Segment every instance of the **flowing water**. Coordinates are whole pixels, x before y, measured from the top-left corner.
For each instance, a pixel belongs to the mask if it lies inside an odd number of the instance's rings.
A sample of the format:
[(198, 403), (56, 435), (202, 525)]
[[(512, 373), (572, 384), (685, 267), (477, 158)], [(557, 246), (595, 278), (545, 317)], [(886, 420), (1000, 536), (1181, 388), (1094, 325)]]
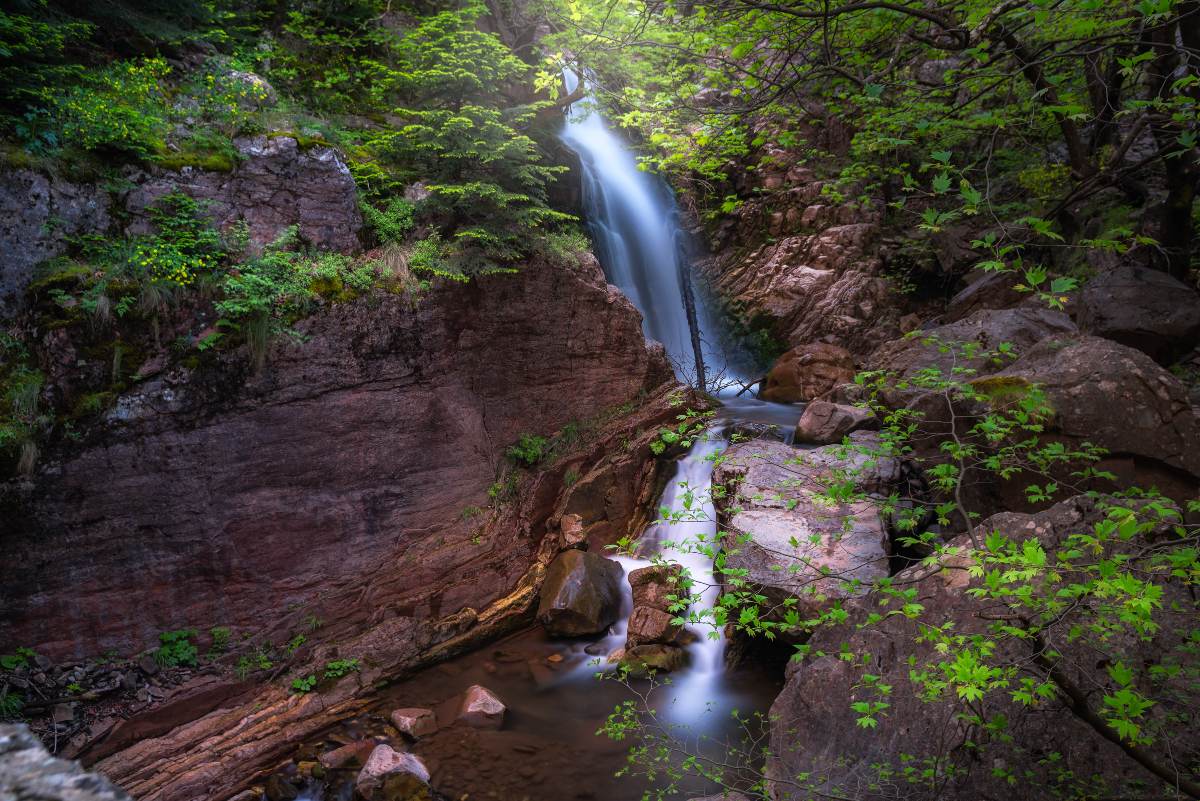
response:
[[(719, 593), (710, 559), (694, 546), (713, 542), (717, 533), (710, 493), (714, 456), (727, 445), (727, 434), (733, 427), (774, 426), (788, 439), (798, 417), (798, 407), (763, 402), (744, 394), (748, 361), (732, 348), (691, 273), (686, 236), (671, 189), (662, 179), (640, 170), (632, 151), (585, 100), (571, 110), (561, 138), (581, 157), (584, 211), (596, 251), (609, 281), (619, 287), (641, 311), (646, 337), (661, 342), (680, 379), (721, 395), (723, 403), (708, 431), (677, 464), (658, 505), (676, 513), (686, 510), (687, 522), (655, 522), (639, 538), (639, 556), (617, 556), (627, 575), (659, 553), (687, 569), (703, 607), (712, 607)], [(459, 694), (472, 684), (483, 684), (503, 698), (508, 709), (503, 730), (498, 733), (451, 726), (417, 742), (415, 750), (430, 763), (434, 785), (449, 796), (537, 801), (637, 801), (650, 786), (639, 778), (616, 778), (629, 744), (596, 735), (609, 713), (630, 694), (619, 681), (600, 679), (614, 670), (608, 656), (624, 646), (633, 596), (626, 580), (620, 620), (600, 639), (565, 642), (551, 640), (538, 628), (524, 631), (497, 645), (438, 666), (388, 689), (372, 715), (345, 723), (344, 739), (358, 739), (397, 707), (433, 707), (442, 721), (453, 722)], [(724, 634), (711, 626), (695, 625), (686, 667), (672, 674), (668, 683), (644, 691), (659, 720), (692, 750), (722, 757), (725, 742), (739, 740), (746, 733), (730, 713), (764, 711), (780, 687), (780, 677), (754, 664), (726, 670)], [(349, 798), (348, 789), (319, 784), (305, 790), (303, 801)], [(696, 779), (683, 785), (683, 799), (713, 789)], [(316, 755), (329, 745), (329, 738), (307, 746)], [(568, 91), (575, 89), (572, 75), (567, 75)]]

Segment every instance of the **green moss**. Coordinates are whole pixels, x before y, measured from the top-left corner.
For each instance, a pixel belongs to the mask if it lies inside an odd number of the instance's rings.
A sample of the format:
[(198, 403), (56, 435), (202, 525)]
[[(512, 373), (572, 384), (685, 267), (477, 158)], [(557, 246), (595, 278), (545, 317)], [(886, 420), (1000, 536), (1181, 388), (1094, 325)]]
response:
[(116, 393), (109, 391), (84, 394), (79, 398), (72, 408), (71, 417), (77, 419), (94, 416), (110, 408), (116, 397)]
[(154, 157), (153, 162), (164, 169), (172, 171), (179, 171), (186, 167), (208, 171), (230, 173), (237, 167), (237, 160), (227, 152), (210, 152), (206, 153), (198, 152), (180, 151)]

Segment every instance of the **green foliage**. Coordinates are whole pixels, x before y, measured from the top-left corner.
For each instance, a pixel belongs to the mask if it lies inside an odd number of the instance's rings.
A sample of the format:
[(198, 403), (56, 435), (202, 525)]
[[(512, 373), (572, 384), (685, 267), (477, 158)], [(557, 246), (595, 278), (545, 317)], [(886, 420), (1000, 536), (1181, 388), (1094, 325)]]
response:
[(0, 669), (7, 670), (15, 670), (29, 667), (36, 654), (32, 649), (25, 647), (18, 647), (13, 654), (8, 654), (0, 655)]
[(230, 643), (232, 633), (230, 628), (226, 627), (214, 627), (210, 629), (211, 644), (208, 656), (225, 652), (228, 648)]
[(518, 464), (527, 467), (533, 467), (540, 463), (546, 454), (548, 440), (544, 437), (528, 434), (521, 434), (517, 442), (505, 450), (505, 454), (509, 459)]
[(193, 641), (198, 634), (193, 628), (164, 632), (159, 634), (160, 647), (154, 651), (153, 655), (156, 662), (164, 668), (170, 668), (182, 666), (189, 667), (194, 667), (197, 663), (198, 650)]
[(363, 203), (362, 208), (365, 219), (379, 241), (384, 244), (403, 244), (414, 227), (414, 204), (400, 196), (393, 196), (387, 200), (383, 208), (379, 209), (368, 203)]
[(15, 719), (19, 717), (25, 704), (24, 698), (20, 695), (10, 691), (6, 688), (0, 695), (0, 719)]
[(341, 678), (353, 672), (358, 672), (361, 667), (360, 660), (351, 658), (353, 659), (343, 659), (330, 661), (326, 663), (323, 674), (323, 678), (334, 680)]
[(306, 676), (293, 679), (290, 686), (293, 693), (298, 694), (304, 694), (312, 691), (316, 686), (318, 681), (316, 676), (311, 674)]
[(268, 648), (260, 647), (250, 654), (241, 655), (235, 667), (235, 673), (240, 680), (245, 680), (252, 672), (270, 670), (274, 663)]

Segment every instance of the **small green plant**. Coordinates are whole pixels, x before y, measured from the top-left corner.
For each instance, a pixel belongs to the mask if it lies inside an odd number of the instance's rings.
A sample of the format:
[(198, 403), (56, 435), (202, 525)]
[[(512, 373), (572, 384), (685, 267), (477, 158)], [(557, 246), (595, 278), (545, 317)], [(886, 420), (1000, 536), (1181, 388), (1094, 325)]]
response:
[(0, 694), (0, 719), (11, 719), (19, 716), (24, 706), (24, 699), (18, 694), (6, 691), (4, 694)]
[(290, 656), (294, 654), (307, 640), (307, 637), (303, 634), (297, 634), (289, 641), (285, 647), (286, 653)]
[(359, 659), (350, 659), (334, 660), (326, 663), (323, 678), (328, 679), (339, 679), (347, 675), (352, 672), (356, 672), (360, 670), (361, 665)]
[(214, 627), (210, 629), (211, 643), (209, 655), (221, 653), (227, 650), (231, 639), (231, 630), (227, 627)]
[(251, 654), (241, 656), (235, 667), (235, 672), (240, 680), (245, 680), (252, 672), (268, 670), (274, 665), (269, 651), (261, 646)]
[(480, 507), (473, 505), (468, 505), (461, 510), (459, 516), (462, 521), (470, 520), (480, 515), (484, 512)]
[(315, 615), (310, 615), (304, 620), (304, 625), (311, 631), (315, 631), (323, 625), (324, 621)]
[(544, 437), (528, 434), (521, 434), (517, 443), (506, 449), (505, 454), (509, 459), (518, 464), (528, 467), (536, 466), (546, 455), (548, 440)]
[(26, 647), (20, 647), (15, 650), (15, 653), (11, 654), (0, 655), (0, 668), (7, 670), (15, 670), (29, 666), (36, 655), (34, 651)]
[(161, 666), (167, 668), (183, 666), (195, 666), (197, 662), (198, 650), (193, 640), (197, 635), (196, 629), (185, 629), (159, 633), (160, 646), (153, 654), (155, 661)]
[(72, 682), (66, 688), (66, 690), (69, 694), (76, 695), (82, 694), (84, 690), (83, 686), (78, 683)]
[(291, 689), (294, 694), (304, 694), (312, 691), (316, 686), (318, 681), (316, 675), (309, 675), (304, 677), (294, 679), (291, 683)]

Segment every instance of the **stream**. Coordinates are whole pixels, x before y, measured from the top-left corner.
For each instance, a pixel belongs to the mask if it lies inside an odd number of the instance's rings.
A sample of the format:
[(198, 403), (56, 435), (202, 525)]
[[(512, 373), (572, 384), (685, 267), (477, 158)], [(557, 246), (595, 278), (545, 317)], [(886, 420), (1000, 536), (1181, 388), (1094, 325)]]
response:
[[(632, 743), (615, 741), (598, 732), (615, 706), (631, 697), (630, 689), (615, 679), (607, 656), (624, 647), (633, 594), (626, 579), (620, 618), (603, 637), (573, 641), (551, 640), (538, 626), (518, 633), (498, 643), (434, 667), (385, 690), (371, 714), (347, 721), (321, 741), (301, 746), (299, 759), (313, 759), (333, 742), (347, 742), (379, 732), (390, 710), (409, 706), (434, 709), (444, 726), (412, 747), (429, 764), (433, 786), (452, 799), (522, 801), (635, 801), (656, 786), (636, 777), (617, 777)], [(728, 432), (740, 426), (772, 427), (788, 440), (799, 415), (797, 407), (760, 401), (744, 394), (755, 367), (729, 341), (693, 276), (687, 238), (672, 191), (663, 179), (639, 169), (634, 154), (586, 99), (574, 104), (561, 138), (579, 156), (582, 166), (584, 215), (607, 280), (621, 289), (642, 313), (645, 336), (662, 343), (680, 381), (705, 386), (723, 402), (707, 432), (677, 464), (658, 505), (680, 512), (689, 498), (709, 499), (714, 455), (726, 447)], [(765, 712), (782, 685), (782, 676), (750, 660), (731, 670), (726, 667), (724, 634), (708, 626), (694, 626), (686, 666), (652, 689), (647, 681), (634, 681), (634, 688), (646, 693), (659, 720), (693, 751), (717, 756), (726, 741), (740, 741), (746, 733), (732, 715)], [(707, 499), (696, 522), (653, 523), (641, 537), (638, 556), (616, 556), (626, 573), (649, 564), (663, 542), (712, 542), (716, 536), (715, 512)], [(484, 685), (502, 698), (507, 708), (503, 729), (497, 732), (452, 725), (460, 694), (473, 684)], [(710, 607), (719, 595), (709, 558), (685, 548), (669, 550), (662, 555), (683, 565), (702, 589), (701, 602)], [(351, 785), (306, 788), (301, 801), (350, 800)], [(695, 778), (679, 787), (681, 799), (716, 789)], [(567, 91), (575, 89), (573, 74), (566, 73)]]

